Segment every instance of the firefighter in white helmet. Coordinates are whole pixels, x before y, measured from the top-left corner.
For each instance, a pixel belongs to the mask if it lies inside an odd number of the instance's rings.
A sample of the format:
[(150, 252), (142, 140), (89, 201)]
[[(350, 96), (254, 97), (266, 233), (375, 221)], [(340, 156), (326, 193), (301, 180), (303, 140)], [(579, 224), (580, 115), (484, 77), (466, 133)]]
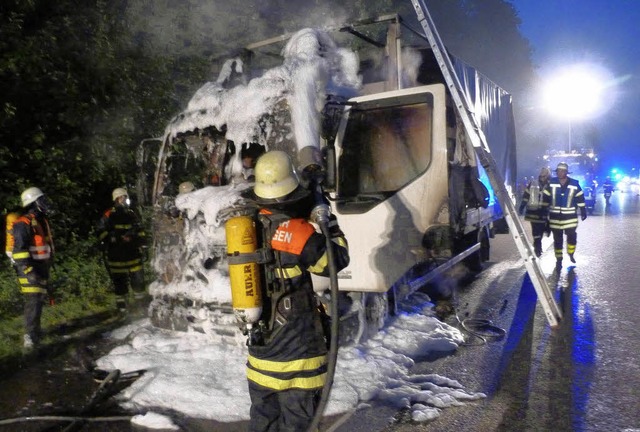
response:
[(545, 233), (549, 234), (546, 212), (542, 205), (543, 199), (543, 191), (549, 183), (551, 172), (549, 168), (543, 167), (540, 171), (538, 179), (533, 179), (528, 183), (522, 196), (521, 203), (519, 207), (520, 214), (524, 214), (525, 220), (530, 221), (533, 240), (534, 250), (537, 257), (542, 256), (542, 238)]
[(14, 222), (12, 228), (14, 243), (12, 255), (22, 292), (25, 296), (24, 312), (25, 330), (23, 341), (25, 349), (30, 349), (39, 344), (41, 336), (41, 317), (43, 305), (48, 293), (50, 268), (53, 262), (54, 247), (52, 235), (47, 216), (50, 206), (42, 190), (36, 187), (30, 187), (22, 192), (21, 199), (24, 211)]
[(191, 192), (196, 189), (193, 183), (189, 181), (186, 181), (179, 184), (179, 195), (180, 195)]
[(105, 265), (108, 271), (114, 287), (116, 298), (116, 306), (120, 312), (126, 312), (128, 307), (129, 286), (131, 286), (135, 300), (142, 300), (145, 296), (145, 286), (143, 264), (143, 254), (142, 249), (145, 244), (145, 232), (136, 213), (130, 207), (129, 195), (125, 188), (117, 188), (112, 191), (113, 206), (105, 211), (98, 224), (97, 231), (97, 236), (105, 257)]
[[(317, 231), (309, 221), (315, 206), (313, 195), (301, 185), (297, 174), (287, 153), (280, 151), (270, 151), (258, 158), (255, 168), (255, 186), (246, 196), (255, 200), (259, 207), (258, 228), (262, 230), (262, 247), (273, 252), (266, 255), (272, 257), (264, 266), (265, 275), (264, 300), (261, 321), (266, 326), (249, 335), (247, 373), (251, 402), (249, 431), (304, 431), (312, 423), (326, 375), (327, 333), (328, 319), (313, 289), (310, 272), (323, 276), (329, 275), (325, 237)], [(345, 268), (349, 261), (347, 244), (334, 216), (332, 214), (329, 223), (337, 270)], [(323, 207), (328, 209), (327, 204), (322, 202)]]
[(543, 205), (548, 215), (549, 226), (553, 234), (555, 255), (557, 268), (562, 267), (564, 235), (566, 234), (567, 242), (566, 250), (572, 263), (576, 262), (574, 256), (577, 243), (578, 210), (580, 214), (580, 218), (584, 221), (587, 217), (586, 205), (583, 191), (578, 180), (568, 177), (569, 172), (567, 163), (562, 162), (557, 165), (556, 172), (556, 177), (552, 178), (543, 193)]

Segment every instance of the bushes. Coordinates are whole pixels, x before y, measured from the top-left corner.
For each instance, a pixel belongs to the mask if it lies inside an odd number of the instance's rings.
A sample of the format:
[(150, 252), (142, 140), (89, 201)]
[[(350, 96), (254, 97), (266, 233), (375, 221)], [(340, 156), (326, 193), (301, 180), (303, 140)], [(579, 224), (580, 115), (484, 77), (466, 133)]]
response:
[(5, 256), (0, 259), (0, 316), (4, 318), (12, 317), (21, 314), (22, 310), (22, 298), (15, 271), (10, 265), (8, 258)]

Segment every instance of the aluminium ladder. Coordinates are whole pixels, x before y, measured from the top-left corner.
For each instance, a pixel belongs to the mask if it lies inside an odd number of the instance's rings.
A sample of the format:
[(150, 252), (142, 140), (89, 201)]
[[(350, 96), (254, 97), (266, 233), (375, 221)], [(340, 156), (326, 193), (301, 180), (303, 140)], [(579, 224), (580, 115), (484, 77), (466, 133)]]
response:
[(508, 226), (525, 265), (549, 324), (553, 328), (557, 327), (562, 314), (555, 301), (552, 292), (540, 267), (539, 262), (527, 237), (514, 205), (506, 189), (501, 175), (491, 154), (485, 137), (481, 130), (472, 110), (441, 39), (425, 4), (424, 0), (412, 0), (412, 4), (439, 66), (452, 97), (455, 105), (482, 165), (485, 170), (502, 206)]

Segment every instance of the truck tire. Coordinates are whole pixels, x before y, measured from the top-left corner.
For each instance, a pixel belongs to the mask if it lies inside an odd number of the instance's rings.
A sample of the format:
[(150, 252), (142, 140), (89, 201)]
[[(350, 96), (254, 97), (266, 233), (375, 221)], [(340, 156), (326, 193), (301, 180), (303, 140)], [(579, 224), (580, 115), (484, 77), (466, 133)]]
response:
[(384, 293), (366, 293), (364, 299), (365, 307), (366, 339), (376, 334), (379, 330), (383, 328), (390, 313), (389, 296), (385, 291)]
[(468, 269), (474, 272), (480, 272), (483, 268), (483, 263), (490, 259), (490, 241), (488, 229), (487, 227), (483, 227), (478, 230), (471, 233), (465, 236), (465, 244), (463, 250), (472, 246), (476, 243), (480, 243), (480, 249), (464, 260), (464, 262)]

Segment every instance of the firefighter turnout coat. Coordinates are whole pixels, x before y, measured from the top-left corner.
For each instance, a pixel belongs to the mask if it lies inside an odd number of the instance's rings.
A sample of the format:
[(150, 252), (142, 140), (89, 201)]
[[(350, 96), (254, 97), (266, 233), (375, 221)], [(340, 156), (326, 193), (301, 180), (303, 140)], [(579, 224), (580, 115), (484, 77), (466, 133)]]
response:
[[(306, 390), (317, 390), (323, 387), (326, 376), (327, 341), (322, 319), (323, 310), (313, 289), (310, 272), (322, 276), (329, 276), (329, 265), (325, 237), (316, 231), (313, 225), (303, 218), (290, 218), (274, 211), (262, 209), (259, 216), (266, 245), (272, 249), (274, 258), (271, 263), (266, 265), (266, 302), (263, 314), (271, 327), (263, 344), (250, 345), (247, 367), (247, 376), (251, 386), (256, 385), (267, 391)], [(346, 241), (334, 218), (330, 225), (335, 261), (338, 270), (346, 267), (349, 261)]]
[(141, 250), (145, 237), (145, 233), (134, 211), (127, 206), (117, 205), (106, 211), (98, 223), (97, 232), (98, 239), (106, 251), (109, 270), (112, 276), (119, 274), (125, 274), (142, 270), (143, 263)]
[(12, 230), (14, 239), (13, 253), (12, 255), (22, 292), (28, 294), (47, 294), (47, 287), (54, 249), (52, 236), (48, 221), (44, 215), (35, 209), (31, 210), (17, 218), (13, 224)]
[(549, 185), (545, 188), (543, 196), (543, 204), (548, 211), (548, 215), (549, 225), (551, 229), (561, 229), (576, 228), (578, 225), (578, 209), (581, 213), (586, 211), (586, 207), (584, 195), (578, 181), (569, 177), (563, 186), (557, 177), (553, 177), (550, 181)]
[(522, 200), (519, 209), (519, 213), (525, 212), (525, 220), (529, 221), (532, 223), (542, 223), (546, 224), (546, 209), (543, 207), (544, 193), (547, 183), (540, 182), (538, 179), (533, 179), (527, 186), (522, 196)]

